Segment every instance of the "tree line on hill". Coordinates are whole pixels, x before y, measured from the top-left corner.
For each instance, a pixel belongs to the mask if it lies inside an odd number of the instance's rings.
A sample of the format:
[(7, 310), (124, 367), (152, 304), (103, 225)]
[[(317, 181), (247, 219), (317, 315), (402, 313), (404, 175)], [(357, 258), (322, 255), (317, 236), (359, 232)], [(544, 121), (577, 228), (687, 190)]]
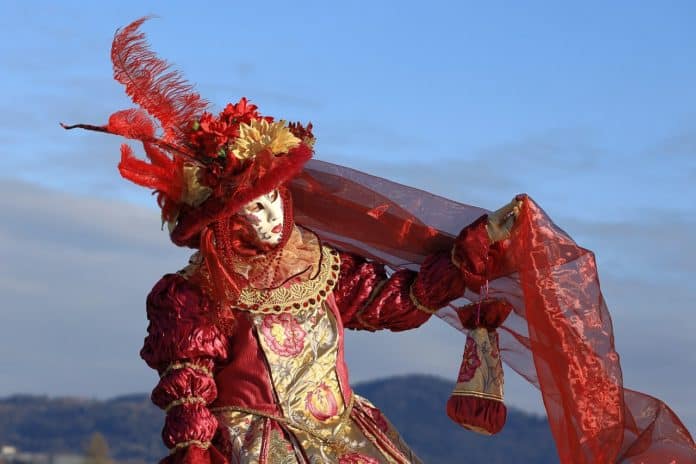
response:
[[(147, 394), (132, 394), (105, 400), (78, 398), (54, 398), (32, 395), (14, 395), (0, 400), (0, 445), (11, 445), (23, 451), (58, 453), (73, 453), (84, 450), (86, 457), (85, 464), (111, 464), (115, 461), (135, 463), (156, 463), (167, 453), (160, 436), (165, 414), (152, 404)], [(412, 375), (381, 380), (355, 385), (355, 391), (377, 405), (398, 429), (405, 440), (427, 464), (481, 463), (492, 464), (524, 463), (529, 464), (546, 464), (559, 463), (546, 419), (509, 408), (507, 424), (502, 432), (492, 437), (479, 435), (465, 430), (455, 424), (446, 416), (445, 405), (453, 386), (450, 382), (430, 376)]]

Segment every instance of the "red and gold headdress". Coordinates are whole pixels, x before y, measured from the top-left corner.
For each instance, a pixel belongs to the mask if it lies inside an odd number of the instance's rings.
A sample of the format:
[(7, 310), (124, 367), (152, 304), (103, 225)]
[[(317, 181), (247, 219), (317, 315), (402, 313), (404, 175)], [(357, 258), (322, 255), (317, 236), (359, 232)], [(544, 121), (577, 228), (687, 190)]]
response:
[(111, 52), (115, 79), (124, 85), (127, 93), (140, 108), (119, 111), (111, 115), (106, 126), (81, 125), (63, 126), (67, 129), (80, 128), (110, 133), (141, 141), (148, 161), (137, 159), (127, 144), (122, 144), (119, 171), (123, 177), (139, 185), (155, 190), (163, 221), (169, 224), (172, 241), (178, 245), (199, 248), (199, 234), (204, 227), (234, 213), (248, 201), (287, 182), (300, 172), (305, 162), (312, 157), (314, 140), (311, 124), (289, 123), (259, 114), (257, 107), (243, 98), (237, 104), (229, 104), (216, 116), (207, 110), (208, 105), (181, 76), (149, 49), (144, 34), (138, 29), (147, 18), (140, 18), (116, 33)]

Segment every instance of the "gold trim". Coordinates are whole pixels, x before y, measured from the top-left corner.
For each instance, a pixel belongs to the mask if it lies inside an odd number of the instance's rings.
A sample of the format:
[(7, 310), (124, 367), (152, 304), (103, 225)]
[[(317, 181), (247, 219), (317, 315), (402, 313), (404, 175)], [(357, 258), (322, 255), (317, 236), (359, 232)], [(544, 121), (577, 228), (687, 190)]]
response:
[(484, 435), (489, 436), (493, 434), (484, 428), (467, 424), (460, 423), (463, 427), (474, 432)]
[[(224, 414), (230, 412), (240, 412), (245, 414), (249, 414), (273, 420), (288, 427), (304, 432), (325, 444), (341, 450), (352, 450), (343, 441), (322, 435), (317, 429), (299, 424), (290, 420), (290, 419), (249, 408), (234, 406), (225, 406), (221, 407), (210, 408), (210, 412)], [(340, 416), (339, 422), (344, 423), (348, 422), (353, 409), (355, 395), (351, 395), (349, 402)]]
[(176, 443), (174, 447), (169, 450), (170, 454), (174, 454), (180, 449), (193, 445), (197, 446), (205, 450), (206, 450), (211, 446), (211, 442), (209, 441), (204, 442), (199, 440), (188, 440), (188, 441)]
[(368, 329), (369, 330), (375, 331), (380, 330), (380, 327), (374, 326), (363, 320), (362, 313), (363, 313), (365, 308), (363, 308), (357, 312), (354, 317), (360, 324), (363, 327)]
[(172, 364), (171, 364), (160, 374), (160, 378), (164, 377), (174, 370), (178, 370), (186, 368), (201, 372), (207, 376), (212, 378), (213, 374), (207, 367), (199, 365), (189, 362), (177, 362)]
[(434, 309), (430, 308), (426, 306), (421, 303), (420, 302), (413, 293), (413, 286), (412, 284), (409, 288), (409, 297), (413, 305), (418, 309), (424, 312), (429, 314), (433, 314), (437, 312), (440, 308)]
[(456, 253), (455, 253), (457, 248), (456, 244), (452, 246), (450, 254), (450, 260), (454, 266), (461, 270), (462, 268), (462, 264), (460, 260), (456, 257)]
[(298, 282), (286, 287), (282, 287), (274, 289), (256, 289), (248, 286), (243, 289), (235, 305), (239, 309), (255, 313), (267, 314), (272, 313), (285, 313), (296, 314), (310, 307), (314, 307), (329, 295), (337, 283), (340, 267), (340, 258), (337, 251), (327, 246), (322, 246), (322, 255), (318, 273), (314, 279)]
[(197, 403), (206, 404), (206, 400), (200, 396), (187, 396), (173, 401), (167, 405), (164, 409), (165, 412), (169, 412), (173, 408), (180, 405), (187, 404), (192, 404)]
[(362, 305), (352, 318), (356, 319), (360, 323), (362, 327), (366, 328), (369, 330), (375, 331), (380, 330), (380, 327), (374, 326), (364, 320), (362, 316), (369, 306), (376, 298), (389, 279), (385, 278), (377, 283), (368, 298), (366, 302), (362, 304)]
[(452, 393), (453, 396), (470, 396), (477, 397), (485, 399), (490, 399), (502, 402), (504, 401), (503, 397), (499, 395), (485, 393), (483, 392), (468, 390), (460, 389), (456, 387), (455, 388)]

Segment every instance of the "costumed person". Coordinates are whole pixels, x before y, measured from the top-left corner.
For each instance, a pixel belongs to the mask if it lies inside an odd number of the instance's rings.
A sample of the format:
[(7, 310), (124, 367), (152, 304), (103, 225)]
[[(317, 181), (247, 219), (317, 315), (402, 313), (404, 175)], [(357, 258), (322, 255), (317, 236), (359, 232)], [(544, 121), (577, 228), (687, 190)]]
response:
[(147, 161), (136, 158), (127, 144), (122, 145), (119, 169), (122, 177), (154, 190), (173, 243), (197, 249), (184, 270), (163, 276), (147, 297), (148, 333), (140, 356), (161, 375), (151, 400), (167, 412), (162, 438), (171, 452), (162, 463), (420, 463), (383, 414), (372, 403), (352, 392), (344, 359), (344, 328), (368, 330), (408, 330), (420, 326), (435, 314), (467, 334), (463, 360), (447, 413), (465, 428), (493, 434), (504, 424), (501, 359), (540, 388), (562, 463), (629, 462), (695, 462), (696, 449), (688, 432), (668, 407), (658, 400), (623, 388), (608, 315), (600, 292), (593, 256), (558, 229), (527, 195), (519, 195), (494, 214), (313, 158), (312, 127), (264, 116), (244, 98), (215, 115), (179, 74), (150, 51), (139, 28), (145, 17), (117, 32), (111, 49), (115, 75), (138, 108), (115, 112), (104, 127), (82, 124), (70, 126), (116, 134), (142, 142)]

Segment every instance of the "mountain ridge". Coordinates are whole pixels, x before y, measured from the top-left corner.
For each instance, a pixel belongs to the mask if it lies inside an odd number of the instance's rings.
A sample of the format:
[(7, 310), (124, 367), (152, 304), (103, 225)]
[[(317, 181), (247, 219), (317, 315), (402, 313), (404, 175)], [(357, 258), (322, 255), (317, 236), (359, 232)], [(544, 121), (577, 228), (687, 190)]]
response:
[[(535, 464), (549, 464), (559, 462), (545, 417), (526, 413), (513, 407), (508, 408), (508, 422), (500, 434), (490, 437), (475, 434), (453, 423), (446, 415), (445, 405), (453, 386), (451, 382), (433, 376), (413, 374), (358, 383), (353, 388), (356, 393), (367, 398), (381, 409), (426, 464), (448, 464), (461, 462), (494, 464), (516, 462)], [(78, 396), (52, 397), (48, 395), (30, 395), (21, 393), (0, 398), (0, 445), (12, 445), (23, 451), (58, 453), (74, 453), (84, 449), (93, 432), (100, 432), (108, 441), (112, 455), (116, 460), (134, 463), (154, 463), (167, 454), (160, 437), (165, 414), (151, 403), (147, 393), (128, 393), (103, 400)]]

